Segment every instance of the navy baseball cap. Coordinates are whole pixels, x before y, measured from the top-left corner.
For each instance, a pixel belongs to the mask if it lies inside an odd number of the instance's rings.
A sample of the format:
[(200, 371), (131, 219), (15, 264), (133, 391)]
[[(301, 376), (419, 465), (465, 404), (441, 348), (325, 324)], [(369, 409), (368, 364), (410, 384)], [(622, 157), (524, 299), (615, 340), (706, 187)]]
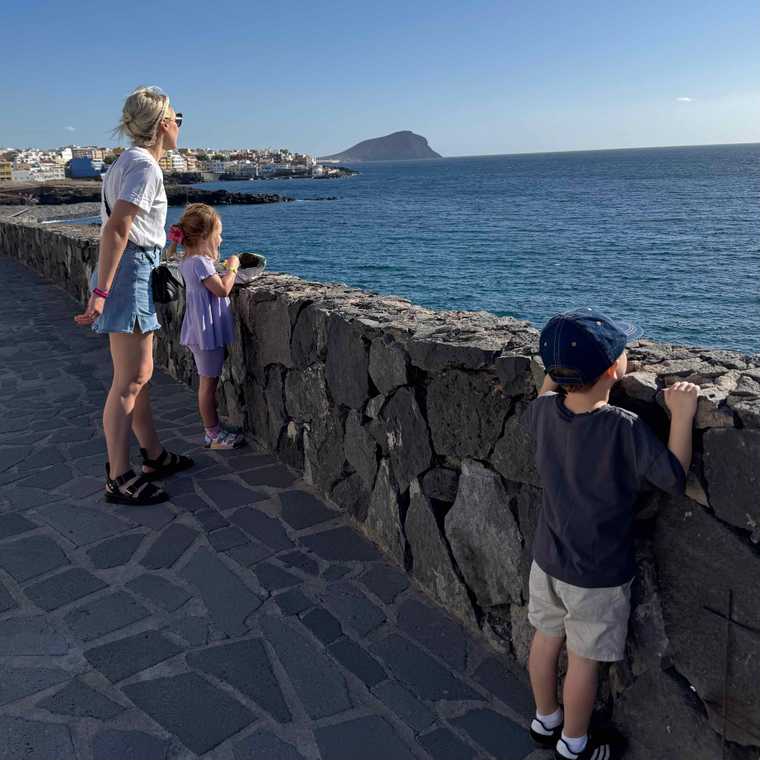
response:
[(540, 353), (548, 374), (560, 385), (584, 385), (595, 382), (619, 357), (629, 341), (641, 335), (640, 330), (630, 323), (612, 320), (600, 312), (591, 308), (581, 308), (552, 317), (543, 329), (540, 338)]

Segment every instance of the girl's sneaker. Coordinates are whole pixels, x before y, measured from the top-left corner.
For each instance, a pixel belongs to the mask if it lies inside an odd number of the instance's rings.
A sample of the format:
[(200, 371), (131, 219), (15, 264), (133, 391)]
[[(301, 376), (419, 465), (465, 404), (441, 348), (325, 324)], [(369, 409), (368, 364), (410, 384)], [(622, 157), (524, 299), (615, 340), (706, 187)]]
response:
[(218, 435), (214, 438), (210, 437), (206, 432), (204, 435), (204, 447), (217, 450), (229, 450), (239, 448), (246, 443), (245, 438), (236, 433), (222, 429)]

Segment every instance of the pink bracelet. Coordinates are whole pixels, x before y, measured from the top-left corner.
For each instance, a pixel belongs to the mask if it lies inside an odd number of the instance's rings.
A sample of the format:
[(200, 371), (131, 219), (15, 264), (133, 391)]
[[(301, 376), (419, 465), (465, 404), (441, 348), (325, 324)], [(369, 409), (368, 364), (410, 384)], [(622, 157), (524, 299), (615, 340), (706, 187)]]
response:
[(93, 294), (106, 300), (109, 294), (109, 291), (104, 291), (97, 287), (96, 287), (92, 290)]

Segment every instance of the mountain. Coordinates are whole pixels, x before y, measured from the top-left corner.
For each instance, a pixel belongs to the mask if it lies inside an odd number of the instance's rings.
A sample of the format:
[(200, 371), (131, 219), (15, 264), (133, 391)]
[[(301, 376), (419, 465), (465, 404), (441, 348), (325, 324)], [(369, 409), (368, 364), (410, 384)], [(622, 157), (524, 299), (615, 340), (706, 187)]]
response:
[(381, 137), (365, 140), (341, 152), (318, 158), (324, 161), (369, 161), (441, 158), (441, 155), (434, 151), (429, 147), (427, 139), (408, 130), (397, 132)]

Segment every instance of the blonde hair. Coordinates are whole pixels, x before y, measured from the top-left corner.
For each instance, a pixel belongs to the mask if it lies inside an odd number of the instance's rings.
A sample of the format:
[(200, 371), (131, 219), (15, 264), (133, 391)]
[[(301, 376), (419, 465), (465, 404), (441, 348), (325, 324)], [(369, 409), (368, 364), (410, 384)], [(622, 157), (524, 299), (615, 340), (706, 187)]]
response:
[(142, 86), (135, 89), (127, 98), (124, 104), (120, 121), (116, 128), (115, 133), (130, 139), (134, 145), (147, 148), (152, 147), (156, 142), (160, 122), (168, 116), (170, 108), (169, 97), (157, 87)]
[[(195, 255), (187, 247), (194, 248), (201, 242), (209, 238), (213, 233), (217, 225), (221, 223), (221, 219), (217, 212), (209, 205), (201, 203), (194, 203), (188, 205), (177, 223), (173, 227), (179, 228), (182, 234), (182, 240), (181, 244), (185, 250), (185, 255)], [(177, 252), (177, 243), (172, 241), (167, 252), (169, 258), (175, 257)]]

